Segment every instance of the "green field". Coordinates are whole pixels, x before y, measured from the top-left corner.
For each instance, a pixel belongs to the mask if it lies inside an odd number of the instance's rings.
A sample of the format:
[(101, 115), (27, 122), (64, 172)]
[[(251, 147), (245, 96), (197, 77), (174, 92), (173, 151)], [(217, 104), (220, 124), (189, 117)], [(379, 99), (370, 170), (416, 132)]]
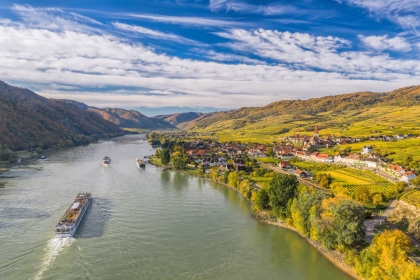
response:
[(337, 183), (349, 190), (349, 194), (352, 195), (357, 187), (364, 186), (368, 188), (371, 194), (374, 193), (379, 193), (383, 194), (388, 197), (392, 194), (393, 189), (392, 188), (394, 185), (390, 182), (375, 174), (369, 171), (364, 171), (351, 168), (342, 168), (344, 169), (322, 172), (331, 176), (336, 184)]
[(404, 194), (401, 198), (401, 200), (406, 202), (417, 207), (418, 208), (420, 208), (420, 190), (414, 189), (415, 190), (411, 190), (405, 193)]
[(259, 161), (263, 163), (273, 163), (277, 164), (281, 161), (279, 160), (281, 159), (269, 157), (258, 157), (260, 158), (256, 158), (258, 162)]

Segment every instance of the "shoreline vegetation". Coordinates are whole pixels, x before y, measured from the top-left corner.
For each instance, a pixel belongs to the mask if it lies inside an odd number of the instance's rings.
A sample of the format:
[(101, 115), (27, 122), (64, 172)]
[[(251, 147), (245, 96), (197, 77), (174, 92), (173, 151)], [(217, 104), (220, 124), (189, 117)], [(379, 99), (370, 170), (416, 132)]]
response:
[[(253, 212), (252, 217), (259, 222), (267, 224), (285, 228), (293, 231), (300, 235), (303, 238), (310, 244), (320, 253), (324, 256), (337, 267), (344, 272), (355, 279), (363, 279), (355, 272), (354, 268), (349, 265), (345, 262), (345, 255), (337, 250), (330, 250), (323, 248), (321, 242), (313, 240), (308, 237), (304, 235), (295, 228), (280, 220), (268, 211), (264, 210), (257, 210)], [(157, 167), (161, 168), (165, 171), (169, 170), (183, 174), (186, 174), (215, 183), (223, 185), (228, 188), (233, 190), (249, 201), (252, 206), (254, 206), (253, 201), (242, 193), (236, 188), (226, 183), (214, 180), (205, 176), (200, 175), (181, 170), (175, 170), (169, 165), (164, 165), (159, 162), (157, 158), (151, 156), (149, 163)]]
[[(420, 269), (410, 257), (414, 252), (410, 238), (400, 229), (391, 229), (377, 230), (373, 240), (366, 239), (366, 230), (365, 219), (371, 218), (373, 203), (362, 203), (357, 191), (354, 195), (333, 191), (322, 191), (300, 182), (295, 175), (288, 172), (277, 172), (266, 168), (254, 158), (246, 156), (246, 151), (259, 144), (251, 143), (246, 144), (231, 142), (227, 143), (200, 139), (193, 140), (153, 133), (146, 138), (154, 145), (161, 144), (161, 148), (150, 158), (150, 163), (158, 166), (194, 176), (222, 184), (234, 190), (251, 202), (254, 210), (253, 218), (261, 222), (286, 228), (297, 232), (337, 267), (350, 276), (356, 279), (420, 279)], [(334, 179), (323, 169), (315, 175), (316, 182), (328, 181), (328, 187)], [(215, 157), (218, 162), (210, 164)]]

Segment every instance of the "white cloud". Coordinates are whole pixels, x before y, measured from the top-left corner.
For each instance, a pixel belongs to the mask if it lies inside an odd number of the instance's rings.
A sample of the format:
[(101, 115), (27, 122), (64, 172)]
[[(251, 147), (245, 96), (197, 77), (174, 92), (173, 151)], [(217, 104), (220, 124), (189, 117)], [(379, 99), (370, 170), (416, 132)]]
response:
[(399, 51), (403, 51), (403, 52), (412, 50), (410, 45), (404, 38), (400, 37), (396, 37), (390, 38), (389, 39), (387, 35), (377, 36), (367, 36), (359, 35), (360, 40), (369, 48), (380, 51), (389, 49), (390, 50)]
[(266, 5), (256, 5), (248, 4), (244, 2), (232, 0), (210, 0), (209, 6), (210, 10), (214, 12), (222, 10), (239, 12), (242, 13), (251, 13), (269, 15), (280, 15), (295, 12), (298, 10), (291, 6), (282, 5), (278, 4)]
[[(367, 79), (373, 72), (382, 73), (383, 77), (392, 72), (412, 74), (416, 75), (420, 74), (420, 65), (418, 60), (405, 60), (393, 59), (386, 55), (373, 55), (358, 51), (346, 51), (346, 47), (350, 46), (350, 42), (340, 38), (329, 36), (313, 36), (309, 34), (296, 32), (297, 33), (275, 31), (262, 29), (254, 30), (233, 29), (223, 32), (216, 32), (215, 34), (232, 41), (224, 44), (226, 46), (237, 52), (254, 54), (266, 59), (269, 59), (288, 64), (290, 69), (320, 69), (324, 71), (332, 71), (345, 74), (364, 73)], [(395, 48), (398, 44), (392, 40)]]
[(152, 15), (150, 14), (137, 14), (131, 13), (122, 15), (124, 16), (143, 19), (158, 22), (173, 24), (193, 26), (202, 26), (217, 27), (221, 27), (225, 28), (228, 27), (251, 26), (252, 24), (244, 22), (240, 22), (234, 21), (227, 19), (213, 19), (197, 17), (177, 16)]
[(203, 45), (203, 44), (198, 42), (194, 40), (188, 39), (174, 34), (166, 33), (146, 28), (141, 26), (124, 24), (124, 23), (115, 22), (114, 21), (113, 26), (121, 30), (123, 30), (141, 34), (154, 38), (173, 41), (184, 44)]
[(22, 19), (28, 26), (47, 29), (50, 30), (59, 30), (88, 31), (99, 31), (98, 29), (87, 24), (98, 25), (103, 25), (97, 21), (87, 17), (74, 13), (67, 13), (60, 9), (56, 8), (34, 8), (30, 6), (26, 5), (16, 5), (16, 4), (12, 6), (12, 11), (19, 15)]
[[(104, 33), (94, 33), (80, 25), (80, 30), (68, 29), (67, 24), (57, 29), (45, 27), (26, 20), (22, 23), (0, 20), (0, 79), (15, 85), (30, 85), (43, 95), (49, 97), (74, 99), (96, 106), (110, 106), (133, 107), (137, 106), (160, 107), (178, 106), (226, 108), (263, 105), (281, 99), (305, 98), (364, 90), (385, 91), (404, 86), (418, 83), (420, 63), (416, 60), (403, 60), (393, 59), (385, 55), (373, 56), (362, 52), (342, 51), (351, 43), (340, 38), (332, 37), (318, 37), (302, 33), (281, 32), (261, 29), (248, 31), (240, 29), (234, 29), (216, 34), (229, 40), (226, 46), (239, 51), (234, 54), (209, 52), (217, 61), (240, 61), (248, 53), (279, 62), (268, 64), (229, 64), (180, 58), (157, 53), (152, 49), (138, 43), (131, 43), (126, 39)], [(138, 29), (144, 33), (152, 33), (157, 36), (154, 30), (146, 29)], [(110, 87), (120, 90), (110, 93)], [(67, 20), (70, 25), (75, 22)]]
[(416, 27), (420, 27), (420, 21), (419, 17), (420, 11), (420, 1), (414, 0), (336, 0), (338, 2), (360, 7), (368, 10), (371, 14), (381, 18), (386, 18), (398, 24), (402, 27), (406, 29), (410, 29), (417, 33)]

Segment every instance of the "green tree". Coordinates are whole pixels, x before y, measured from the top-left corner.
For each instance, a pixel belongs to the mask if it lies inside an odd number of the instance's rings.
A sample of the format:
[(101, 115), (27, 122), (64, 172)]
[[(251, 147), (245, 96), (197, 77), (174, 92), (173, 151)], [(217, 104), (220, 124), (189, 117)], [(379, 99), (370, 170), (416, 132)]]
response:
[(372, 200), (374, 204), (379, 204), (383, 202), (383, 198), (382, 194), (378, 193), (377, 193), (372, 196)]
[(157, 149), (155, 153), (155, 156), (158, 158), (160, 158), (161, 154), (161, 149)]
[(261, 210), (269, 207), (269, 196), (267, 190), (266, 190), (263, 188), (262, 188), (256, 192), (254, 203), (257, 210)]
[(165, 165), (169, 164), (170, 160), (171, 160), (170, 151), (167, 149), (162, 149), (161, 156), (161, 163)]
[(236, 189), (237, 188), (239, 187), (240, 180), (239, 175), (240, 174), (236, 171), (232, 172), (230, 172), (228, 176), (228, 184)]
[(420, 187), (420, 177), (418, 177), (414, 179), (411, 181), (411, 185), (412, 183), (413, 185), (418, 187), (419, 185)]
[(224, 171), (223, 176), (223, 183), (227, 184), (228, 182), (229, 175), (230, 171)]
[(397, 193), (399, 193), (403, 192), (408, 185), (408, 183), (401, 181), (400, 181), (395, 184), (395, 188), (394, 188)]
[(173, 165), (174, 170), (185, 170), (188, 162), (188, 158), (185, 154), (181, 153), (178, 153), (174, 155), (171, 160)]
[(312, 192), (308, 190), (303, 190), (293, 201), (291, 212), (292, 212), (292, 216), (293, 224), (298, 231), (307, 236), (309, 236), (311, 231), (312, 226), (311, 215), (317, 215), (321, 206), (322, 200), (326, 198), (326, 194), (324, 192), (316, 191)]
[(288, 216), (287, 207), (289, 201), (296, 197), (297, 193), (298, 180), (297, 180), (296, 176), (292, 175), (284, 174), (279, 174), (274, 177), (270, 183), (270, 187), (269, 187), (268, 191), (270, 202), (272, 208), (274, 213), (283, 220)]
[(370, 193), (367, 187), (362, 185), (363, 186), (358, 186), (355, 190), (354, 194), (354, 198), (358, 201), (364, 203), (369, 203), (371, 200)]
[(328, 249), (333, 249), (340, 245), (346, 247), (353, 246), (354, 244), (363, 240), (365, 234), (364, 219), (364, 208), (357, 203), (345, 198), (337, 196), (333, 198), (323, 199), (320, 217), (314, 221), (314, 230), (316, 231), (316, 235), (319, 241)]
[(265, 154), (268, 156), (273, 156), (274, 154), (273, 147), (267, 147)]

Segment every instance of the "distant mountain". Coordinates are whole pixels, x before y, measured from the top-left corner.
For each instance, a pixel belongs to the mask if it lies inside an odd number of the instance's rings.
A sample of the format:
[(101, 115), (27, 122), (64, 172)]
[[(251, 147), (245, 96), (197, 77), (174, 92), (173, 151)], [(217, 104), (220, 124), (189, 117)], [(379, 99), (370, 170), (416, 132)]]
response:
[(102, 109), (91, 107), (87, 108), (90, 112), (94, 112), (102, 116), (106, 120), (111, 122), (123, 128), (128, 128), (151, 129), (151, 130), (158, 129), (176, 129), (175, 126), (163, 120), (154, 118), (150, 118), (144, 115), (137, 111), (133, 110), (129, 110), (114, 108), (106, 108)]
[(36, 147), (42, 144), (45, 147), (59, 144), (68, 145), (63, 141), (68, 141), (77, 138), (77, 142), (84, 138), (78, 136), (98, 136), (106, 133), (113, 135), (122, 133), (119, 127), (105, 120), (95, 113), (84, 110), (71, 103), (64, 101), (44, 98), (27, 89), (12, 86), (0, 81), (0, 143), (12, 149), (27, 149), (32, 145)]
[(185, 124), (183, 125), (181, 124), (195, 120), (199, 118), (203, 115), (203, 113), (195, 112), (187, 112), (185, 113), (179, 113), (163, 115), (154, 116), (153, 118), (163, 120), (179, 128), (180, 128), (186, 125)]

